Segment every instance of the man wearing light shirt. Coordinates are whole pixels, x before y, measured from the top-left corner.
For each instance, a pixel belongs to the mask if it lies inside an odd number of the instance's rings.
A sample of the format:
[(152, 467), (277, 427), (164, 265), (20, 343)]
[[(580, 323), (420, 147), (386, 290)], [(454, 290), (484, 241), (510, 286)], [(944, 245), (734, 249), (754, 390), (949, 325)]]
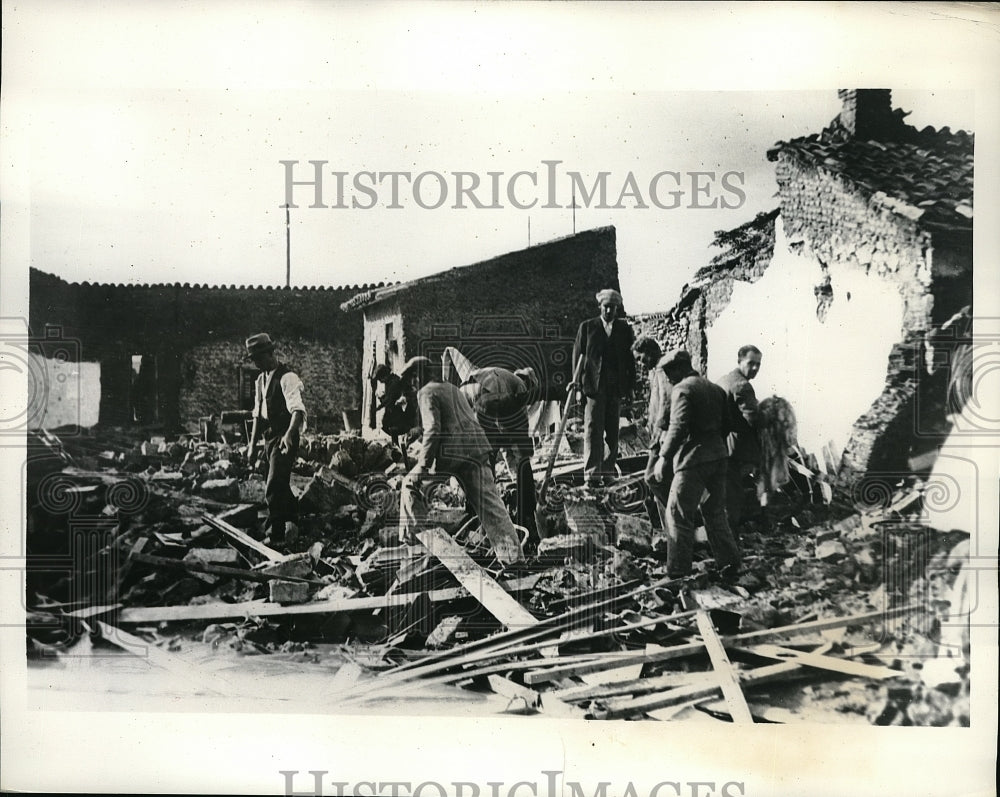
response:
[(305, 428), (306, 413), (302, 398), (302, 381), (295, 373), (277, 360), (274, 354), (275, 345), (267, 333), (254, 334), (246, 340), (247, 357), (260, 371), (255, 384), (255, 402), (252, 415), (253, 421), (248, 450), (248, 462), (254, 462), (258, 437), (262, 434), (268, 467), (265, 491), (265, 500), (268, 510), (268, 541), (271, 546), (284, 545), (286, 524), (297, 519), (297, 500), (290, 488), (290, 476), (297, 453), (300, 435)]

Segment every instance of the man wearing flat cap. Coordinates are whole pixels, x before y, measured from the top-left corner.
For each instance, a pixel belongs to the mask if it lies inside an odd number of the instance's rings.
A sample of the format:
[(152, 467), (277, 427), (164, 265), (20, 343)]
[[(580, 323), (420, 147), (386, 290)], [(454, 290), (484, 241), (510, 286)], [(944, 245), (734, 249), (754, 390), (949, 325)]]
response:
[(470, 509), (477, 515), (499, 561), (505, 565), (519, 563), (523, 557), (521, 545), (507, 510), (499, 495), (489, 463), (491, 447), (468, 399), (457, 386), (442, 380), (440, 364), (419, 355), (408, 361), (401, 374), (401, 379), (412, 382), (419, 387), (417, 398), (423, 435), (417, 462), (404, 479), (400, 500), (399, 540), (407, 543), (424, 524), (427, 508), (419, 488), (422, 480), (433, 468), (435, 473), (453, 475), (462, 486)]
[[(600, 482), (609, 483), (613, 481), (617, 459), (621, 404), (632, 395), (636, 375), (632, 347), (635, 337), (632, 327), (621, 317), (622, 297), (616, 289), (604, 289), (596, 295), (600, 316), (584, 321), (579, 327), (574, 346), (573, 365), (583, 358), (583, 368), (579, 383), (571, 383), (571, 389), (581, 390), (585, 398), (584, 431), (584, 464), (587, 483), (592, 486)], [(605, 443), (609, 452), (605, 457)]]
[(512, 371), (505, 368), (492, 366), (471, 370), (460, 389), (469, 401), (492, 449), (493, 463), (502, 449), (509, 470), (516, 480), (517, 505), (516, 522), (529, 531), (529, 541), (537, 546), (538, 538), (534, 515), (536, 507), (536, 489), (531, 462), (534, 449), (529, 433), (528, 406), (539, 396), (539, 380), (533, 368), (528, 367)]
[(729, 526), (726, 513), (726, 480), (728, 449), (725, 440), (730, 427), (726, 391), (695, 372), (688, 351), (678, 349), (665, 354), (660, 364), (671, 384), (669, 426), (661, 444), (657, 475), (672, 468), (673, 474), (667, 501), (668, 554), (667, 559), (668, 576), (676, 578), (687, 576), (691, 570), (699, 507), (716, 563), (724, 580), (733, 581), (739, 573), (740, 551)]
[(258, 437), (262, 435), (268, 467), (265, 491), (265, 500), (268, 510), (268, 543), (274, 548), (285, 544), (286, 524), (297, 519), (297, 501), (290, 487), (290, 477), (298, 449), (300, 434), (305, 428), (306, 413), (302, 397), (303, 384), (300, 378), (286, 366), (278, 361), (274, 354), (275, 346), (267, 332), (250, 336), (246, 341), (247, 357), (260, 371), (255, 383), (255, 398), (252, 416), (252, 427), (247, 456), (250, 463), (254, 462)]

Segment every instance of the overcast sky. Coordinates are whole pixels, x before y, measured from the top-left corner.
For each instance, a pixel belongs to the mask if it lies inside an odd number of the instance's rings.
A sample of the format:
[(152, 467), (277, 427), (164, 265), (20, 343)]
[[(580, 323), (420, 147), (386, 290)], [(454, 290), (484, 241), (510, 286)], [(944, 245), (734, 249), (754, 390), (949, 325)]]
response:
[[(709, 248), (714, 231), (736, 226), (775, 206), (776, 183), (765, 151), (777, 141), (820, 131), (839, 111), (835, 82), (813, 91), (661, 91), (581, 78), (608, 53), (586, 54), (595, 34), (578, 19), (582, 52), (564, 62), (546, 61), (540, 24), (550, 8), (517, 18), (510, 7), (424, 7), (421, 15), (396, 5), (391, 20), (374, 26), (373, 10), (351, 4), (249, 5), (245, 14), (229, 3), (140, 6), (114, 3), (96, 6), (41, 5), (33, 14), (17, 13), (4, 49), (5, 104), (27, 127), (31, 265), (74, 281), (282, 285), (286, 273), (285, 160), (299, 161), (293, 179), (312, 180), (311, 160), (324, 161), (323, 203), (338, 204), (335, 172), (344, 172), (344, 208), (312, 208), (313, 188), (295, 187), (291, 217), (291, 277), (293, 285), (335, 285), (409, 279), (528, 246), (574, 232), (569, 170), (588, 188), (606, 171), (607, 209), (577, 195), (576, 231), (615, 224), (622, 286), (630, 313), (669, 309), (684, 283), (717, 252)], [(894, 104), (912, 112), (913, 124), (974, 129), (974, 92), (944, 85), (931, 91), (895, 90)], [(475, 34), (506, 25), (520, 37), (510, 43), (511, 64), (536, 69), (537, 79), (505, 75), (475, 83), (466, 72), (480, 67)], [(359, 172), (402, 172), (396, 208), (386, 179), (370, 193), (354, 189), (352, 181), (377, 182)], [(474, 29), (420, 46), (416, 28), (464, 22)], [(456, 208), (455, 171), (481, 183), (474, 195), (485, 207)], [(549, 201), (545, 161), (557, 161), (556, 202)], [(411, 182), (423, 171), (442, 175), (448, 194), (439, 208), (423, 208), (440, 202), (439, 178), (429, 173), (415, 189)], [(671, 16), (660, 10), (661, 34), (669, 39)], [(384, 79), (386, 59), (405, 76)], [(552, 74), (563, 84), (546, 87)]]

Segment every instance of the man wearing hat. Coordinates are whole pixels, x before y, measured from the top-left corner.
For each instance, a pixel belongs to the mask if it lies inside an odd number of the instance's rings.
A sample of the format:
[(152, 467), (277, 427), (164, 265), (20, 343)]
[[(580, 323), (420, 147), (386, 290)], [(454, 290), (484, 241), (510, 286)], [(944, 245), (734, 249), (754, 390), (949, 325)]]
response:
[(426, 357), (415, 357), (408, 361), (401, 374), (403, 380), (413, 380), (419, 387), (417, 398), (423, 432), (417, 463), (405, 477), (400, 498), (400, 540), (407, 543), (424, 523), (427, 509), (419, 489), (420, 482), (433, 468), (436, 474), (450, 474), (458, 480), (464, 490), (469, 507), (478, 517), (499, 561), (505, 565), (517, 563), (522, 559), (521, 546), (509, 514), (498, 493), (489, 462), (491, 447), (466, 396), (454, 385), (441, 379), (440, 366)]
[[(613, 289), (599, 291), (596, 297), (600, 310), (599, 316), (585, 321), (579, 327), (574, 346), (573, 357), (574, 368), (582, 355), (583, 369), (579, 383), (572, 383), (570, 388), (582, 391), (586, 398), (584, 421), (584, 464), (587, 483), (593, 485), (602, 480), (606, 483), (613, 482), (617, 457), (621, 402), (631, 396), (635, 380), (635, 364), (631, 350), (635, 337), (631, 325), (619, 317), (622, 305), (621, 293)], [(604, 457), (605, 442), (610, 453)]]
[(471, 371), (460, 389), (469, 401), (492, 449), (492, 460), (503, 449), (509, 469), (516, 479), (517, 493), (517, 523), (529, 530), (529, 537), (536, 545), (538, 541), (535, 525), (536, 491), (531, 461), (534, 450), (529, 433), (527, 406), (538, 398), (539, 380), (533, 368), (528, 367), (513, 371), (500, 367), (485, 367)]
[(274, 354), (275, 345), (267, 333), (254, 334), (246, 340), (247, 357), (260, 371), (255, 383), (255, 401), (252, 416), (253, 420), (247, 456), (250, 463), (254, 462), (258, 436), (262, 434), (268, 467), (265, 491), (265, 500), (268, 510), (269, 545), (274, 546), (284, 545), (286, 524), (297, 518), (297, 501), (290, 487), (290, 476), (297, 453), (300, 435), (305, 428), (306, 413), (302, 398), (303, 383), (297, 375), (277, 360)]
[(660, 459), (656, 471), (659, 475), (672, 466), (673, 474), (667, 504), (668, 557), (667, 562), (668, 576), (677, 578), (690, 574), (699, 506), (709, 542), (724, 580), (731, 581), (739, 574), (740, 553), (728, 523), (726, 512), (726, 478), (728, 451), (725, 440), (729, 425), (726, 393), (722, 388), (699, 375), (692, 367), (690, 354), (683, 350), (674, 350), (665, 355), (661, 364), (671, 384), (669, 426), (660, 448)]

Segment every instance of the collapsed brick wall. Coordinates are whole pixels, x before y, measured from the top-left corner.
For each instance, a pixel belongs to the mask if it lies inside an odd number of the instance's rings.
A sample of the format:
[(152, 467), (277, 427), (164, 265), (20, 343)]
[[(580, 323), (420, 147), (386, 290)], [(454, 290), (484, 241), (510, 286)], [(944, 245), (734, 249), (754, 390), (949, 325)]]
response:
[[(921, 377), (925, 335), (962, 306), (972, 302), (971, 230), (922, 229), (911, 210), (882, 194), (867, 198), (843, 178), (801, 162), (794, 154), (782, 152), (777, 155), (776, 176), (780, 187), (782, 220), (789, 238), (818, 259), (821, 264), (838, 263), (863, 270), (869, 277), (887, 280), (897, 287), (903, 303), (902, 328), (889, 360), (884, 390), (873, 402), (869, 410), (856, 421), (838, 469), (838, 482), (849, 486), (868, 473), (905, 471), (919, 425), (928, 425), (928, 418), (917, 418), (918, 388), (923, 390), (921, 402), (924, 407), (943, 403), (932, 393), (939, 382)], [(828, 291), (828, 301), (840, 301), (836, 284), (822, 284), (823, 275), (817, 275), (817, 294)]]
[(800, 242), (822, 263), (836, 262), (863, 269), (869, 274), (892, 280), (899, 288), (904, 304), (903, 331), (926, 330), (930, 327), (933, 308), (931, 254), (931, 234), (918, 226), (917, 222), (898, 211), (901, 204), (883, 195), (867, 198), (844, 178), (799, 161), (794, 154), (782, 151), (777, 157), (776, 175), (781, 197), (781, 214), (787, 237), (794, 244)]
[(633, 323), (636, 333), (653, 337), (665, 352), (677, 348), (684, 348), (691, 354), (693, 367), (701, 373), (707, 373), (709, 352), (706, 331), (730, 304), (735, 282), (753, 283), (762, 277), (773, 255), (775, 242), (775, 225), (778, 213), (776, 209), (758, 214), (753, 220), (731, 230), (717, 232), (713, 244), (723, 250), (709, 264), (695, 273), (692, 286), (685, 286), (680, 300), (669, 312), (636, 317)]

